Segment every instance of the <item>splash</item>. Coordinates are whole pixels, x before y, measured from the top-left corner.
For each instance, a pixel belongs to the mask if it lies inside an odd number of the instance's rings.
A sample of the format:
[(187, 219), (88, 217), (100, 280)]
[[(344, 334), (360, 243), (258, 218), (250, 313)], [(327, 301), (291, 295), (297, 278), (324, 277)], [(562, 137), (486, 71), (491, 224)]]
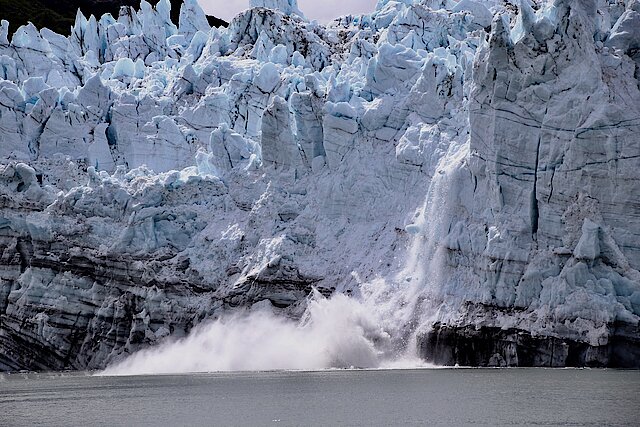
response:
[(316, 292), (309, 302), (307, 310), (300, 322), (277, 315), (270, 309), (262, 308), (234, 314), (196, 327), (187, 338), (165, 343), (158, 348), (143, 350), (106, 369), (101, 375), (131, 375), (230, 371), (297, 370), (313, 370), (333, 368), (401, 368), (424, 367), (425, 363), (417, 357), (416, 334), (417, 328), (429, 321), (438, 284), (443, 280), (444, 250), (442, 243), (446, 237), (454, 215), (449, 209), (450, 191), (456, 180), (456, 176), (468, 152), (464, 147), (455, 147), (441, 159), (429, 189), (427, 197), (414, 222), (406, 228), (413, 236), (404, 267), (392, 280), (380, 278), (360, 285), (358, 297), (348, 297), (340, 293), (328, 299)]
[(106, 369), (105, 375), (156, 374), (225, 371), (296, 370), (308, 370), (330, 368), (379, 368), (382, 354), (380, 349), (391, 337), (380, 327), (378, 319), (359, 302), (341, 294), (327, 300), (318, 294), (310, 303), (307, 314), (302, 321), (298, 322), (275, 315), (271, 310), (261, 309), (234, 315), (197, 327), (187, 338), (163, 345), (159, 348), (140, 351), (122, 362)]

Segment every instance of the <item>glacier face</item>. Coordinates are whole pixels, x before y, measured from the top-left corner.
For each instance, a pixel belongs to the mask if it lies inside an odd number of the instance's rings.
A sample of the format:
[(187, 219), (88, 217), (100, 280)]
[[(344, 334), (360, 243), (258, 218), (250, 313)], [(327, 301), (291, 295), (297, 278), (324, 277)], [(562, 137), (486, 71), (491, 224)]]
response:
[(314, 287), (324, 295), (346, 293), (364, 304), (396, 349), (417, 348), (421, 357), (444, 364), (637, 366), (640, 354), (640, 138), (640, 80), (637, 24), (640, 2), (594, 0), (512, 1), (381, 0), (372, 15), (342, 17), (325, 26), (307, 21), (294, 0), (255, 1), (226, 28), (210, 28), (195, 0), (184, 2), (178, 27), (169, 20), (170, 4), (163, 0), (155, 9), (143, 1), (139, 11), (124, 7), (118, 17), (78, 17), (69, 37), (24, 25), (9, 38), (7, 22), (0, 25), (0, 204), (0, 369), (96, 369), (168, 337), (184, 337), (198, 324), (238, 308), (271, 306), (284, 317), (301, 318)]

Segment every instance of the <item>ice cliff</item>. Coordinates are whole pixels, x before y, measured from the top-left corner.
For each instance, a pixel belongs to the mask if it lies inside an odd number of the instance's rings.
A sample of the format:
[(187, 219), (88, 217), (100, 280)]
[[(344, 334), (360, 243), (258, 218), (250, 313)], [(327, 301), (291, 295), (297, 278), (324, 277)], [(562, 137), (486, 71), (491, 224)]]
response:
[(340, 17), (326, 26), (307, 20), (294, 0), (255, 0), (225, 28), (212, 28), (195, 0), (185, 0), (177, 27), (170, 19), (170, 2), (161, 0), (155, 8), (143, 1), (139, 11), (124, 6), (118, 16), (86, 17), (79, 11), (69, 38), (28, 24), (10, 36), (6, 20), (0, 31), (0, 369), (96, 369), (144, 347), (187, 334), (197, 325), (241, 308), (272, 309), (285, 318), (302, 318), (310, 300), (344, 293), (377, 314), (372, 319), (388, 352), (417, 350), (421, 358), (446, 365), (640, 366), (640, 2), (633, 0), (463, 0), (381, 1), (370, 15)]

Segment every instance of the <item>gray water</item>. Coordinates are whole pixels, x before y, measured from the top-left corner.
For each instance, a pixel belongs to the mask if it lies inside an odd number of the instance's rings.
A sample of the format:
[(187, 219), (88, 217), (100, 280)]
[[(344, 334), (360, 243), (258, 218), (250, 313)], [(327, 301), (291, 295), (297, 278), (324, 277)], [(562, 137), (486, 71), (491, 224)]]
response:
[(244, 426), (345, 425), (349, 426), (426, 425), (458, 426), (471, 425), (566, 425), (574, 426), (640, 425), (640, 372), (606, 370), (496, 369), (433, 369), (429, 370), (286, 372), (205, 374), (175, 376), (101, 377), (78, 374), (13, 374), (0, 376), (0, 426), (65, 425), (109, 425)]

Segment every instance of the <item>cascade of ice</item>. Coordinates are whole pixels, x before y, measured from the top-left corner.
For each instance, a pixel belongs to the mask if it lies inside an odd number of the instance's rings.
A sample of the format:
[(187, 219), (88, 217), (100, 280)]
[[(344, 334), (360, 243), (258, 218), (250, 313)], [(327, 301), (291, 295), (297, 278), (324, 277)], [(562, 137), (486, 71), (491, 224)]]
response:
[(416, 212), (414, 222), (406, 227), (406, 231), (414, 235), (407, 251), (403, 266), (393, 279), (380, 280), (362, 285), (362, 301), (376, 317), (390, 338), (391, 347), (383, 349), (386, 362), (400, 359), (408, 361), (417, 361), (416, 348), (416, 333), (421, 326), (428, 324), (433, 317), (438, 304), (442, 302), (443, 289), (446, 289), (446, 240), (450, 229), (456, 215), (454, 211), (459, 173), (468, 153), (468, 142), (460, 143), (452, 142), (448, 152), (441, 158), (430, 182), (423, 205)]
[(269, 304), (254, 307), (251, 311), (218, 320), (198, 328), (186, 339), (171, 342), (156, 349), (144, 350), (107, 369), (106, 375), (244, 370), (404, 367), (414, 367), (424, 365), (417, 355), (416, 333), (434, 314), (440, 290), (446, 280), (445, 243), (454, 214), (451, 201), (455, 196), (457, 176), (468, 154), (468, 142), (460, 144), (453, 142), (448, 152), (440, 159), (436, 172), (429, 184), (424, 203), (416, 213), (415, 221), (406, 228), (413, 236), (403, 267), (393, 279), (383, 278), (360, 284), (359, 295), (351, 298), (339, 293), (328, 300), (316, 291), (309, 299), (307, 311), (299, 322), (285, 319), (274, 314)]

